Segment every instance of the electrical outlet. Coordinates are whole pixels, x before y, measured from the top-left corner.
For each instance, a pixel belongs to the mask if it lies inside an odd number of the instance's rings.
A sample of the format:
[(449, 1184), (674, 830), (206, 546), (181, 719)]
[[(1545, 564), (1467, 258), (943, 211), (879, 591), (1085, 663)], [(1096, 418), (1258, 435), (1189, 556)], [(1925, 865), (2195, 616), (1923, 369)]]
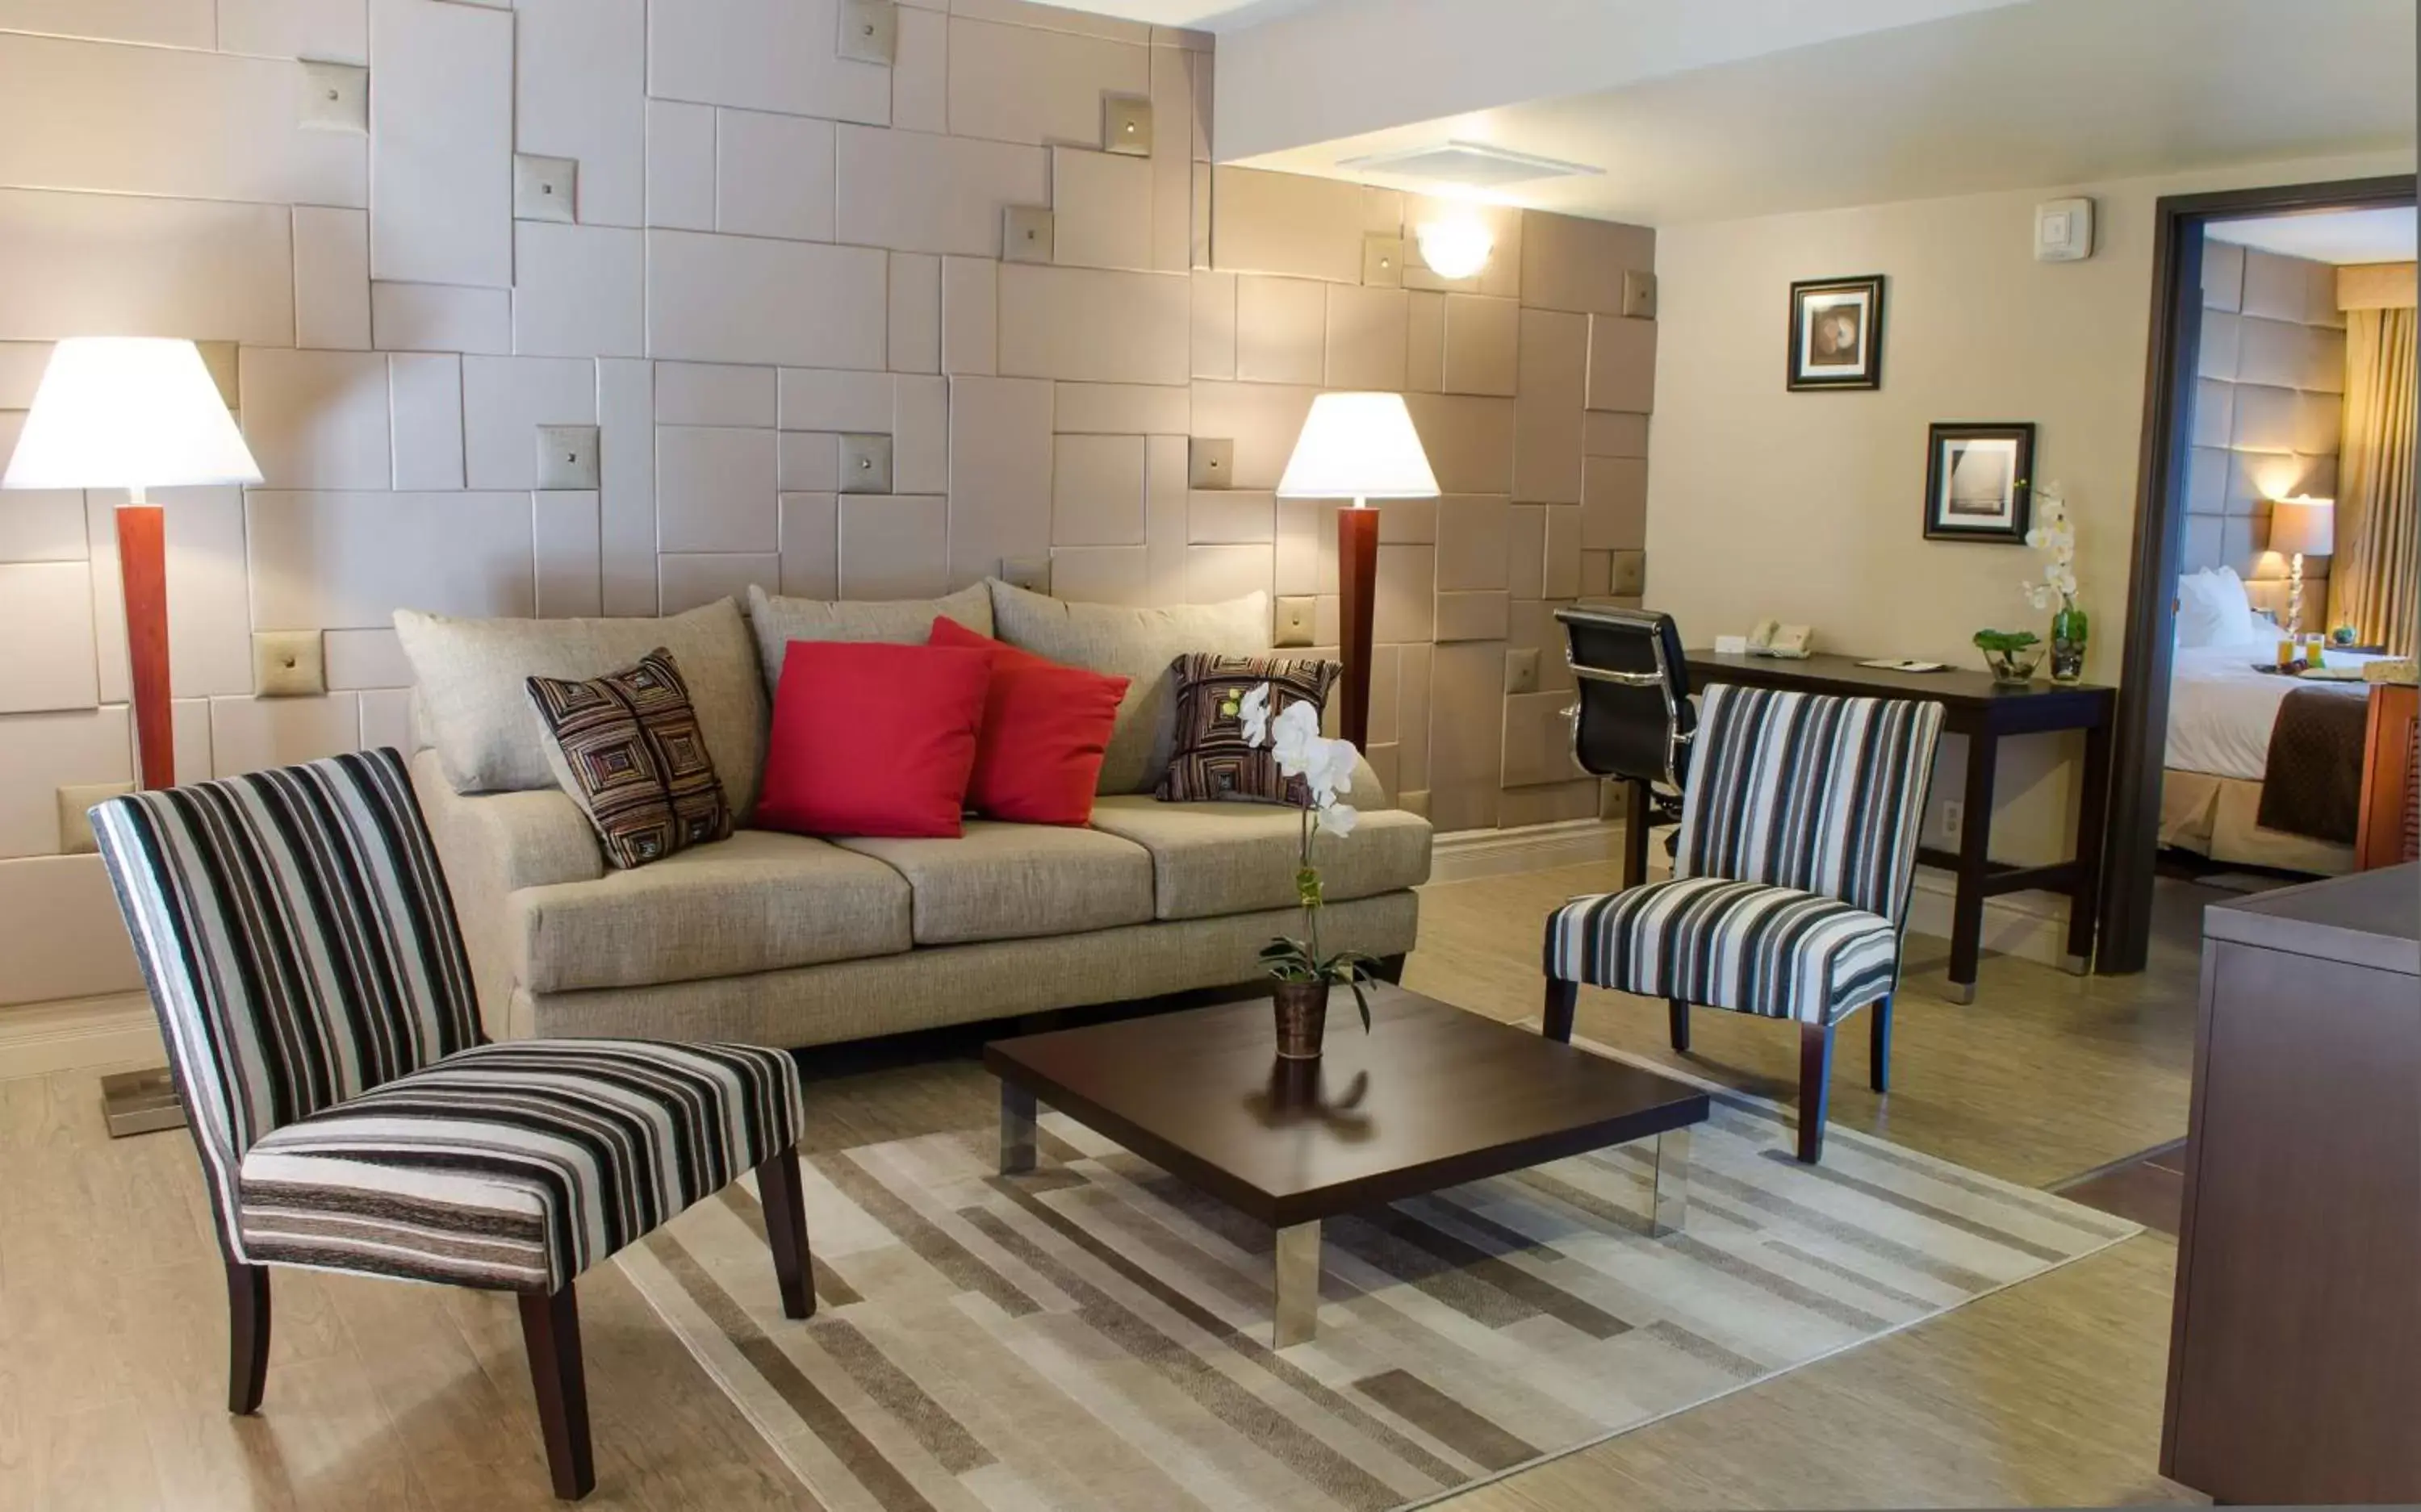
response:
[(886, 66), (893, 63), (896, 55), (897, 11), (892, 0), (843, 0), (838, 8), (837, 56), (847, 59)]
[(1380, 232), (1365, 234), (1363, 247), (1363, 283), (1367, 288), (1401, 288), (1404, 250), (1402, 237)]
[(302, 129), (367, 135), (368, 70), (358, 66), (305, 60), (300, 63), (296, 122)]
[(1273, 645), (1278, 647), (1306, 647), (1315, 645), (1317, 612), (1316, 596), (1279, 596), (1275, 601), (1275, 618)]
[(1054, 223), (1053, 211), (1044, 208), (1026, 206), (1008, 206), (1004, 209), (1004, 260), (1049, 264), (1054, 259)]
[(56, 789), (57, 812), (60, 853), (69, 855), (93, 853), (98, 850), (87, 811), (95, 804), (135, 790), (131, 781), (100, 784), (62, 786)]
[(893, 490), (894, 438), (885, 434), (842, 434), (838, 439), (838, 492), (846, 493), (889, 494)]
[(594, 491), (601, 487), (599, 428), (592, 425), (539, 426), (536, 430), (538, 491)]
[(1964, 811), (1962, 802), (1947, 801), (1941, 804), (1941, 827), (1946, 848), (1955, 850), (1962, 844)]
[(1611, 553), (1609, 562), (1609, 585), (1611, 596), (1635, 598), (1644, 594), (1645, 573), (1645, 550), (1617, 550)]
[(1537, 647), (1508, 648), (1506, 654), (1505, 690), (1507, 694), (1532, 694), (1538, 691), (1540, 653)]
[(322, 638), (319, 631), (265, 631), (253, 632), (255, 694), (261, 697), (316, 696), (326, 692)]
[(1153, 124), (1152, 106), (1148, 99), (1108, 95), (1104, 100), (1103, 150), (1117, 155), (1149, 156), (1152, 150)]
[(1234, 441), (1230, 438), (1212, 438), (1194, 437), (1189, 440), (1188, 487), (1195, 490), (1224, 490), (1228, 488), (1233, 471)]
[(1624, 273), (1622, 295), (1622, 313), (1625, 317), (1653, 320), (1656, 315), (1657, 292), (1656, 276), (1652, 272), (1631, 270)]
[(575, 221), (577, 161), (570, 158), (523, 154), (513, 155), (513, 214), (516, 219), (567, 223)]

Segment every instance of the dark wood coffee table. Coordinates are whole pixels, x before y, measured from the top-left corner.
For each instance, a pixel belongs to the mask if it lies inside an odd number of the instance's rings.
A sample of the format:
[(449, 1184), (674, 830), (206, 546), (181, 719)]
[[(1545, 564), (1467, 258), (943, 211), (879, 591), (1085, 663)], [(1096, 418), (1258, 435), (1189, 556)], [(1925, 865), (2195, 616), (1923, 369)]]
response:
[(1678, 1082), (1393, 987), (1372, 991), (1374, 1030), (1366, 1037), (1347, 992), (1332, 998), (1324, 1057), (1311, 1064), (1277, 1060), (1271, 1005), (1259, 1000), (1007, 1039), (987, 1045), (984, 1063), (1002, 1081), (1001, 1172), (1010, 1175), (1034, 1168), (1038, 1099), (1277, 1231), (1273, 1343), (1282, 1348), (1312, 1337), (1319, 1301), (1320, 1220), (1649, 1135), (1658, 1137), (1652, 1219), (1661, 1229), (1679, 1229), (1685, 1214), (1688, 1129), (1708, 1117), (1708, 1095)]

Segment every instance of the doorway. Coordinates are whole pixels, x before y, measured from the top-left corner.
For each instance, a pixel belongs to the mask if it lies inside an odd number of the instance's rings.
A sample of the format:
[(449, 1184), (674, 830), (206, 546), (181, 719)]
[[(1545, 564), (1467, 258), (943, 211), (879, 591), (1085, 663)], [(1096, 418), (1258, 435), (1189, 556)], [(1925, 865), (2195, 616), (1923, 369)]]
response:
[[(2379, 210), (2413, 210), (2416, 180), (2406, 176), (2163, 197), (2158, 202), (2148, 381), (2121, 684), (2117, 709), (2097, 969), (2104, 974), (2141, 971), (2150, 950), (2155, 867), (2162, 829), (2164, 766), (2176, 662), (2176, 593), (2189, 553), (2189, 489), (2195, 471), (2195, 404), (2203, 351), (2206, 257), (2212, 227), (2229, 223)], [(2223, 505), (2215, 545), (2200, 522), (2191, 550), (2198, 559), (2246, 546), (2254, 521), (2248, 511), (2231, 527)], [(2296, 487), (2302, 479), (2282, 479), (2277, 488)]]

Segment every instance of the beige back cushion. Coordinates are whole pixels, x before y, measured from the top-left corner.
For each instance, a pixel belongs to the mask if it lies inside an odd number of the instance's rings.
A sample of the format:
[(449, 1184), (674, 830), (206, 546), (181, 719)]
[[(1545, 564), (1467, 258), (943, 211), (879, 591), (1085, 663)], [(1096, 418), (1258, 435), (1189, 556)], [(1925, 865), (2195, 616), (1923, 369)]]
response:
[(524, 679), (532, 675), (584, 679), (623, 668), (660, 645), (672, 652), (688, 685), (706, 743), (728, 803), (742, 821), (754, 810), (769, 719), (753, 642), (736, 600), (727, 599), (664, 618), (461, 619), (400, 609), (393, 616), (399, 641), (414, 668), (419, 705), (445, 779), (457, 793), (545, 789), (557, 786), (547, 758), (548, 735), (527, 694)]
[(792, 641), (926, 643), (934, 617), (945, 616), (987, 636), (993, 634), (993, 616), (990, 598), (982, 583), (940, 599), (890, 600), (823, 600), (772, 595), (753, 584), (748, 590), (748, 614), (755, 633), (765, 690), (769, 698), (779, 681), (788, 644)]
[(1000, 639), (1047, 659), (1132, 679), (1117, 714), (1096, 789), (1108, 795), (1150, 791), (1170, 761), (1174, 740), (1175, 706), (1172, 661), (1187, 651), (1258, 657), (1270, 649), (1269, 595), (1260, 591), (1219, 604), (1147, 608), (1064, 601), (989, 579), (995, 632)]

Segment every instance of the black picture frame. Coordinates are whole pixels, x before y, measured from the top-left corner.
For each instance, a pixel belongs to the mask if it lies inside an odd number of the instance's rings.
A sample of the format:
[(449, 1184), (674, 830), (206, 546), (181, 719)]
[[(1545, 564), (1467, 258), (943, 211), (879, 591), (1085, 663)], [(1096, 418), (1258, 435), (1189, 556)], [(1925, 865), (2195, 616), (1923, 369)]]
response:
[[(1789, 287), (1786, 351), (1786, 388), (1791, 391), (1871, 390), (1880, 388), (1884, 331), (1884, 275), (1869, 275), (1795, 281)], [(1848, 349), (1818, 350), (1827, 329), (1817, 322), (1820, 312), (1837, 307), (1854, 316)]]
[[(2023, 545), (2030, 525), (2036, 425), (2018, 422), (1934, 423), (1929, 429), (1923, 535), (1928, 539)], [(1971, 455), (1993, 465), (1962, 471), (1960, 460)], [(1956, 491), (1965, 488), (1971, 495), (1962, 501)], [(1977, 507), (1989, 499), (1991, 508)]]

